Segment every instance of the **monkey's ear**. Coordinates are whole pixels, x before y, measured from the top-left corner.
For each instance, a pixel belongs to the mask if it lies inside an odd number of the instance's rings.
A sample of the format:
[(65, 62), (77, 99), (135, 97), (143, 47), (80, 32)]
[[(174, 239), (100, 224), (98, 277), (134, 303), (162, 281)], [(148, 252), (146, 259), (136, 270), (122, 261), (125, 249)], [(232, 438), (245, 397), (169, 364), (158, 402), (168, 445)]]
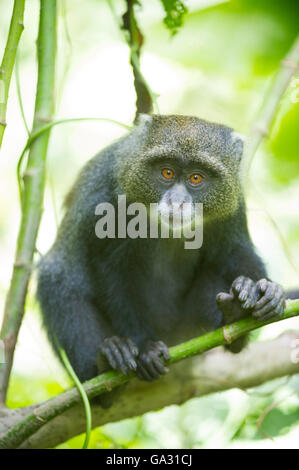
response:
[(151, 115), (142, 113), (140, 113), (137, 118), (135, 122), (135, 126), (138, 127), (140, 126), (141, 127), (148, 125), (152, 122), (153, 119)]
[(241, 134), (234, 131), (232, 131), (231, 134), (232, 143), (233, 147), (233, 152), (240, 160), (241, 158), (243, 153), (245, 141), (246, 140), (245, 136)]

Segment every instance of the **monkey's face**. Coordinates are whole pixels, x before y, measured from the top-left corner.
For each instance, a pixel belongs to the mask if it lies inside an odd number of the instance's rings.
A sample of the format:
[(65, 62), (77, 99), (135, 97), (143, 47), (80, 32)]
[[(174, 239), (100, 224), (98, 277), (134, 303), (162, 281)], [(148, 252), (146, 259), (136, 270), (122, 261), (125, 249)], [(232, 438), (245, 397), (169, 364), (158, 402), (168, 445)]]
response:
[(150, 172), (152, 181), (155, 185), (160, 196), (156, 208), (160, 222), (170, 226), (175, 230), (194, 223), (196, 213), (197, 192), (204, 189), (203, 188), (206, 183), (206, 177), (202, 171), (193, 165), (183, 166), (179, 162), (171, 161), (164, 161), (153, 164)]
[(155, 116), (147, 118), (140, 147), (135, 150), (134, 155), (122, 163), (121, 176), (121, 184), (129, 202), (141, 202), (148, 207), (153, 203), (157, 204), (160, 218), (170, 216), (174, 224), (178, 211), (180, 217), (185, 215), (190, 219), (194, 216), (197, 202), (202, 204), (204, 217), (212, 217), (219, 218), (224, 217), (234, 212), (238, 206), (240, 196), (239, 165), (242, 148), (242, 141), (228, 127), (203, 121), (196, 118), (180, 116)]

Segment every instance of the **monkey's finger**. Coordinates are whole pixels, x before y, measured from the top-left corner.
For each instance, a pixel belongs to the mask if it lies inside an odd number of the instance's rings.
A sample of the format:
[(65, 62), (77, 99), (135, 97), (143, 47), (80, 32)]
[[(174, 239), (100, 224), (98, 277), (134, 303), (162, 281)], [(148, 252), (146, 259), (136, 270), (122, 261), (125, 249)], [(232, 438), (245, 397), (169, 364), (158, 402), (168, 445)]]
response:
[(230, 323), (235, 320), (234, 319), (234, 318), (239, 316), (240, 309), (240, 305), (239, 304), (235, 299), (233, 294), (229, 294), (222, 292), (216, 296), (216, 301), (219, 308), (223, 315), (224, 322), (225, 324)]
[(142, 362), (138, 362), (138, 365), (136, 373), (137, 375), (141, 380), (152, 381), (153, 379), (149, 373), (141, 363)]
[(101, 350), (102, 353), (107, 359), (112, 368), (116, 369), (120, 369), (119, 363), (119, 359), (116, 352), (118, 351), (118, 350), (114, 343), (114, 337), (109, 338), (105, 339), (102, 345)]
[(257, 318), (264, 317), (266, 313), (267, 314), (269, 314), (272, 310), (272, 315), (275, 315), (276, 309), (276, 308), (279, 304), (282, 301), (280, 300), (284, 301), (284, 296), (282, 288), (278, 285), (274, 285), (274, 290), (272, 298), (261, 308), (257, 309), (253, 312), (253, 316)]
[(221, 310), (226, 308), (227, 307), (231, 308), (231, 305), (234, 299), (234, 295), (231, 293), (219, 292), (216, 297), (216, 301), (218, 305)]
[(135, 360), (131, 350), (128, 343), (127, 339), (119, 339), (117, 342), (117, 346), (122, 355), (123, 359), (127, 362), (129, 362), (131, 359), (135, 364)]
[(255, 284), (253, 284), (248, 294), (248, 296), (245, 302), (242, 304), (242, 308), (245, 309), (245, 310), (254, 308), (254, 307), (259, 299), (261, 295), (258, 286)]
[(225, 292), (219, 292), (216, 296), (216, 301), (222, 303), (229, 302), (233, 300), (233, 298), (234, 298), (232, 294), (229, 294)]
[(158, 374), (158, 375), (165, 374), (170, 370), (164, 365), (164, 364), (162, 359), (154, 354), (151, 355), (152, 360), (152, 364)]
[[(284, 299), (281, 299), (277, 306), (273, 309), (267, 313), (262, 315), (262, 320), (267, 320), (274, 317), (277, 317), (281, 316), (284, 310), (284, 306), (285, 302)], [(260, 316), (259, 318), (261, 318)]]
[(155, 353), (149, 353), (142, 357), (142, 365), (146, 370), (148, 373), (152, 378), (153, 379), (157, 378), (160, 376), (160, 372), (156, 369), (154, 361), (155, 360), (153, 359), (158, 357), (153, 354)]
[(115, 358), (110, 349), (108, 347), (106, 348), (102, 348), (101, 351), (102, 353), (106, 358), (110, 366), (114, 369), (118, 369), (118, 364)]
[(240, 292), (238, 296), (239, 301), (242, 302), (246, 301), (249, 293), (254, 284), (252, 280), (248, 278), (245, 278)]
[(160, 355), (161, 353), (163, 357), (167, 362), (170, 358), (170, 355), (169, 350), (165, 343), (163, 341), (159, 341), (158, 340), (157, 345), (159, 349)]
[(256, 304), (255, 307), (255, 311), (261, 310), (268, 302), (272, 300), (275, 294), (276, 288), (276, 284), (272, 283), (273, 282), (268, 282), (268, 285), (266, 290), (264, 294)]
[(129, 347), (132, 354), (132, 355), (137, 357), (139, 353), (139, 351), (137, 347), (134, 343), (130, 338), (127, 338), (127, 342), (128, 346)]
[(248, 290), (253, 283), (253, 282), (250, 278), (243, 276), (239, 276), (232, 284), (231, 290), (235, 298), (237, 298), (241, 301), (245, 301), (247, 297), (248, 291)]
[(128, 346), (125, 342), (123, 342), (118, 345), (122, 355), (123, 359), (123, 360), (127, 366), (131, 369), (136, 370), (137, 366), (136, 362), (132, 353)]
[(232, 289), (233, 293), (237, 294), (241, 291), (245, 277), (244, 276), (240, 276), (234, 280), (232, 284)]
[(286, 301), (285, 303), (285, 298), (283, 298), (279, 303), (275, 309), (275, 312), (277, 316), (281, 316), (283, 313), (285, 309)]
[(163, 375), (169, 372), (169, 368), (164, 365), (162, 361), (158, 360), (155, 360), (154, 362), (156, 370), (158, 371), (159, 375)]
[(277, 305), (277, 300), (278, 299), (274, 298), (272, 300), (267, 303), (264, 307), (259, 310), (255, 310), (253, 313), (254, 318), (263, 318), (268, 314), (272, 312), (272, 315)]
[(278, 304), (281, 298), (284, 298), (284, 292), (281, 286), (273, 282), (268, 281), (268, 285), (266, 290), (264, 294), (256, 304), (255, 308), (256, 312), (257, 310), (261, 310), (268, 302), (272, 301), (272, 299), (276, 298)]
[(128, 375), (130, 370), (125, 361), (121, 351), (120, 348), (120, 344), (118, 338), (113, 338), (110, 343), (110, 350), (117, 364), (117, 369), (119, 369), (126, 375)]
[(265, 293), (265, 292), (267, 289), (269, 282), (267, 279), (263, 278), (264, 279), (260, 279), (257, 283), (258, 288), (259, 287), (261, 293)]

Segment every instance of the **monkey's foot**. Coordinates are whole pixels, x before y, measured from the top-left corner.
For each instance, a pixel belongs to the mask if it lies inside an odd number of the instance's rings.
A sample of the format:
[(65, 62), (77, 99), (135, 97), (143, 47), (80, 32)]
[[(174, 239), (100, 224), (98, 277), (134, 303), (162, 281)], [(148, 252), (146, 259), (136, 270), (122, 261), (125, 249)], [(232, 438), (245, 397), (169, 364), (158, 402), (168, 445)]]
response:
[(151, 381), (158, 378), (162, 375), (168, 372), (168, 368), (164, 364), (164, 360), (169, 360), (169, 352), (167, 346), (161, 341), (147, 341), (140, 353), (137, 360), (137, 376), (142, 380)]
[[(266, 279), (262, 279), (256, 282), (244, 276), (239, 276), (233, 283), (229, 294), (219, 294), (216, 298), (221, 311), (224, 307), (224, 311), (228, 314), (229, 307), (231, 309), (231, 313), (234, 318), (233, 321), (244, 316), (244, 313), (251, 313), (254, 318), (259, 319), (266, 320), (273, 317), (282, 315), (285, 307), (285, 295), (281, 286)], [(238, 316), (237, 313), (238, 304), (243, 314)]]
[(104, 355), (108, 362), (110, 366), (114, 369), (120, 369), (125, 375), (129, 374), (131, 370), (135, 371), (137, 368), (136, 358), (137, 358), (139, 352), (137, 347), (130, 338), (114, 336), (105, 339), (100, 347), (100, 352)]

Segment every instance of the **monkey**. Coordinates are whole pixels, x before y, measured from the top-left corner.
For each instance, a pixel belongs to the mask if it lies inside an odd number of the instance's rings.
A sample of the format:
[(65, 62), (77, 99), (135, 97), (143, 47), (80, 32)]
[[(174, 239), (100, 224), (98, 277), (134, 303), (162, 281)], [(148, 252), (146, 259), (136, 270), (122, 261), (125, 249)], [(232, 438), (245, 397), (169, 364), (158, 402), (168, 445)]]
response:
[[(166, 373), (169, 347), (250, 315), (258, 319), (265, 319), (282, 315), (285, 304), (285, 294), (281, 286), (268, 279), (265, 265), (256, 252), (248, 231), (246, 209), (240, 175), (240, 166), (243, 150), (243, 139), (230, 127), (190, 116), (143, 114), (132, 131), (106, 148), (86, 163), (66, 199), (66, 210), (54, 244), (39, 264), (37, 295), (48, 336), (55, 348), (55, 337), (65, 350), (74, 369), (82, 382), (108, 369), (120, 370), (125, 374), (136, 373), (139, 379), (149, 381), (159, 378)], [(157, 204), (158, 224), (161, 229), (163, 211), (174, 217), (176, 207), (183, 208), (185, 204), (203, 204), (203, 243), (199, 249), (185, 249), (183, 237), (96, 237), (95, 228), (98, 219), (95, 208), (101, 203), (108, 203), (115, 208), (116, 225), (118, 225), (118, 197), (126, 196), (126, 209), (130, 203), (143, 204), (150, 219), (150, 204)], [(238, 352), (244, 348), (246, 340), (241, 338), (228, 347), (233, 352)]]

